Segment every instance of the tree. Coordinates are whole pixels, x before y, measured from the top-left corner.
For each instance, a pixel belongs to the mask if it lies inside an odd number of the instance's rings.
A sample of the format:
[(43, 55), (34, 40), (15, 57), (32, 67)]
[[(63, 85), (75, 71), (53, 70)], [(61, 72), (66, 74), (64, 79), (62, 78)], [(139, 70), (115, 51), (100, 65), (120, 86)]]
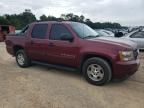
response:
[(58, 19), (56, 17), (52, 16), (48, 16), (47, 20), (50, 21), (57, 21)]
[(82, 14), (80, 17), (80, 22), (84, 22), (85, 18)]
[(29, 10), (24, 10), (26, 11), (18, 15), (18, 17), (22, 24), (22, 26), (26, 26), (26, 25), (35, 21), (36, 21), (36, 18), (34, 14)]
[(48, 19), (46, 15), (42, 15), (41, 17), (40, 15), (40, 20), (43, 21), (47, 21)]
[(10, 23), (4, 16), (0, 16), (0, 25), (9, 25)]
[(5, 24), (9, 25), (7, 24), (15, 26), (17, 30), (18, 29), (21, 29), (28, 24), (32, 22), (36, 21), (36, 17), (35, 16), (31, 11), (32, 10), (27, 9), (22, 13), (18, 14), (14, 14), (10, 15), (7, 14), (3, 16), (1, 16), (1, 20), (0, 24)]
[[(105, 23), (96, 22), (92, 22), (91, 20), (86, 18), (82, 15), (78, 16), (80, 15), (76, 15), (72, 13), (67, 13), (69, 14), (60, 14), (62, 15), (58, 18), (54, 16), (47, 16), (43, 14), (44, 15), (40, 16), (40, 21), (68, 21), (81, 22), (86, 24), (95, 29), (111, 28), (117, 28), (117, 29), (121, 28), (121, 25), (118, 23), (105, 22)], [(25, 11), (23, 13), (17, 14), (8, 15), (8, 14), (1, 16), (0, 17), (0, 24), (3, 25), (12, 25), (16, 27), (16, 29), (21, 29), (28, 24), (32, 22), (37, 21), (36, 17), (35, 16), (31, 11), (30, 9), (25, 9)]]

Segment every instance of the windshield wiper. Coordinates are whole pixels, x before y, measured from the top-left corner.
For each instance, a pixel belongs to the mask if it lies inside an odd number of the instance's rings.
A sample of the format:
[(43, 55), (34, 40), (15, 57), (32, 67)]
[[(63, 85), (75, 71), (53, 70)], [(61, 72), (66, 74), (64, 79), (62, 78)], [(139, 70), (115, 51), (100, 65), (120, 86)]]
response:
[(93, 36), (94, 35), (91, 35), (83, 37), (83, 39), (90, 38), (94, 38), (99, 37), (99, 35)]

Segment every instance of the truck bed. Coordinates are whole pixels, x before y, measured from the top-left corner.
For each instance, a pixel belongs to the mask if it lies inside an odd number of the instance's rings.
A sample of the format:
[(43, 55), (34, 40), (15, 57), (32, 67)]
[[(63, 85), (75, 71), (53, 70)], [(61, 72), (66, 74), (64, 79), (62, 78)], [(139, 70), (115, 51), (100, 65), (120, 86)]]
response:
[(5, 40), (6, 46), (6, 48), (8, 52), (12, 55), (14, 55), (14, 51), (13, 50), (14, 46), (17, 46), (15, 45), (20, 46), (25, 46), (25, 36), (19, 36), (16, 34), (11, 34), (7, 36), (6, 37), (6, 42)]

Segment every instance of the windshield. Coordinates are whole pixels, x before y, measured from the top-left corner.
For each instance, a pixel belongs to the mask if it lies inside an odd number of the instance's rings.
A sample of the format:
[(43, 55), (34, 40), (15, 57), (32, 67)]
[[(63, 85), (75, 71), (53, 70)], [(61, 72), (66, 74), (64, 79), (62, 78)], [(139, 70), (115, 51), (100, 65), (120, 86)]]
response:
[(72, 23), (71, 25), (73, 29), (78, 35), (80, 38), (94, 38), (99, 36), (98, 33), (93, 30), (93, 29), (86, 25), (81, 23)]
[(131, 36), (133, 34), (139, 31), (137, 30), (135, 31), (133, 31), (124, 35), (123, 37)]
[(108, 34), (104, 32), (99, 30), (94, 30), (101, 36), (108, 36)]

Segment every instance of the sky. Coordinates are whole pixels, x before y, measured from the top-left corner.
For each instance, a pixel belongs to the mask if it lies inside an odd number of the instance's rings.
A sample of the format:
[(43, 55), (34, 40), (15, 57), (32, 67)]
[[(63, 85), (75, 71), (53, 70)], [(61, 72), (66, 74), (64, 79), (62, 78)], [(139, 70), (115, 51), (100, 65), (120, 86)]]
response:
[(26, 9), (31, 9), (32, 13), (34, 13), (38, 19), (42, 14), (48, 15), (46, 16), (51, 15), (58, 17), (60, 17), (61, 14), (72, 13), (73, 13), (77, 15), (83, 15), (87, 18), (91, 19), (94, 22), (117, 22), (125, 26), (139, 26), (143, 25), (144, 27), (144, 0), (0, 0), (0, 15), (9, 14), (18, 14), (22, 12)]

